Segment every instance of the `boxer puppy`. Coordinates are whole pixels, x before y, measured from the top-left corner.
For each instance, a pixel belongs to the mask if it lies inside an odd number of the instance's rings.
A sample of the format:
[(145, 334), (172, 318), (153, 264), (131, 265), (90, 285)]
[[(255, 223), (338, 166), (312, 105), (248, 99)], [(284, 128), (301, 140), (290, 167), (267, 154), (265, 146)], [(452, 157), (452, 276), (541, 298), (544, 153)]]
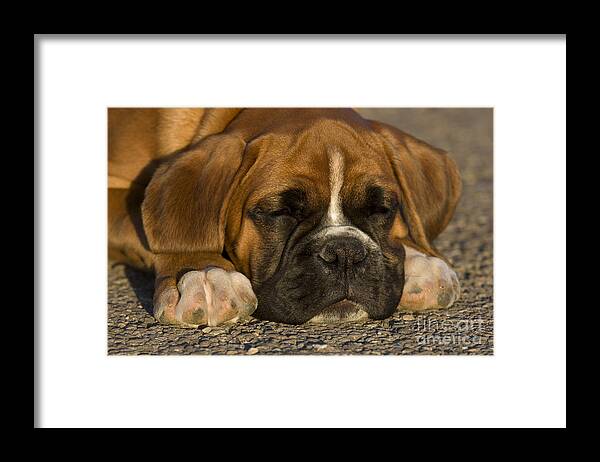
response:
[(159, 322), (185, 327), (213, 326), (250, 317), (293, 324), (387, 318), (398, 309), (417, 310), (447, 308), (459, 297), (460, 286), (455, 273), (431, 243), (449, 223), (461, 194), (461, 181), (455, 162), (443, 151), (386, 124), (363, 119), (356, 111), (341, 109), (109, 109), (109, 257), (156, 273), (154, 315)]

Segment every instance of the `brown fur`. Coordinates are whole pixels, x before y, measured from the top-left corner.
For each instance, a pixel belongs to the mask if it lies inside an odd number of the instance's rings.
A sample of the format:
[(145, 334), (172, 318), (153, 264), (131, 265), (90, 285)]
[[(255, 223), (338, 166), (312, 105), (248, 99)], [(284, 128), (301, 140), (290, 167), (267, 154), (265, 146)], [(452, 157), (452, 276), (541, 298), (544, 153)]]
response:
[(393, 127), (379, 123), (373, 123), (374, 129), (383, 135), (386, 142), (386, 151), (390, 159), (406, 205), (403, 210), (410, 231), (408, 243), (427, 254), (443, 258), (431, 243), (445, 228), (453, 215), (462, 191), (462, 184), (456, 163), (443, 150), (436, 148)]

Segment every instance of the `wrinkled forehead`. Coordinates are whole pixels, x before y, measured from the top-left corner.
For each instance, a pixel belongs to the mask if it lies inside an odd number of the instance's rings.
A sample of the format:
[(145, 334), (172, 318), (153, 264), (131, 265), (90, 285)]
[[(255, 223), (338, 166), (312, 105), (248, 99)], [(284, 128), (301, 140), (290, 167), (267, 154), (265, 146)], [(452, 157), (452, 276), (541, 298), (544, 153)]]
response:
[(306, 192), (308, 200), (314, 203), (327, 202), (330, 198), (333, 187), (342, 195), (351, 196), (358, 193), (372, 185), (385, 185), (391, 187), (395, 184), (391, 167), (385, 154), (372, 133), (365, 129), (359, 129), (334, 120), (323, 120), (308, 124), (295, 126), (293, 130), (272, 132), (257, 138), (251, 142), (250, 148), (256, 158), (251, 174), (246, 177), (243, 186), (247, 190), (250, 202), (255, 202), (264, 197), (277, 194), (292, 189), (298, 189)]

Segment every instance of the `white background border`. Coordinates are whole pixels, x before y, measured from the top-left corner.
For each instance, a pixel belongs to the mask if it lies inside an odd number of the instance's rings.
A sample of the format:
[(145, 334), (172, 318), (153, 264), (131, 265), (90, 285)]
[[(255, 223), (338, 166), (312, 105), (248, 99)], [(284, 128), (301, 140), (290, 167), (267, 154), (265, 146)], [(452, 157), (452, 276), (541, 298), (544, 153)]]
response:
[[(37, 297), (38, 407), (37, 426), (159, 426), (226, 427), (249, 426), (397, 427), (564, 426), (566, 422), (566, 39), (403, 39), (333, 40), (166, 39), (156, 40), (36, 38), (39, 87), (37, 144), (39, 232)], [(106, 106), (315, 106), (388, 107), (495, 107), (494, 223), (495, 351), (494, 357), (108, 357), (106, 330)]]

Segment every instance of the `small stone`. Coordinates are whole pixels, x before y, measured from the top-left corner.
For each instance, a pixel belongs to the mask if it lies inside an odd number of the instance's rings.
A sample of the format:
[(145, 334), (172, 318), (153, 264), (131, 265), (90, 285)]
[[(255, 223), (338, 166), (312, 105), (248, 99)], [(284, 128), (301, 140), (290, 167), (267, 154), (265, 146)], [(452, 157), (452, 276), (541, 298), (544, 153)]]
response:
[(312, 346), (315, 347), (313, 348), (320, 350), (327, 348), (329, 346), (326, 344), (316, 344)]
[(258, 353), (259, 352), (258, 348), (254, 347), (253, 347), (249, 349), (248, 348), (247, 354), (249, 355), (253, 355)]
[(212, 331), (212, 327), (206, 327), (202, 329), (202, 332), (205, 333), (210, 333)]

